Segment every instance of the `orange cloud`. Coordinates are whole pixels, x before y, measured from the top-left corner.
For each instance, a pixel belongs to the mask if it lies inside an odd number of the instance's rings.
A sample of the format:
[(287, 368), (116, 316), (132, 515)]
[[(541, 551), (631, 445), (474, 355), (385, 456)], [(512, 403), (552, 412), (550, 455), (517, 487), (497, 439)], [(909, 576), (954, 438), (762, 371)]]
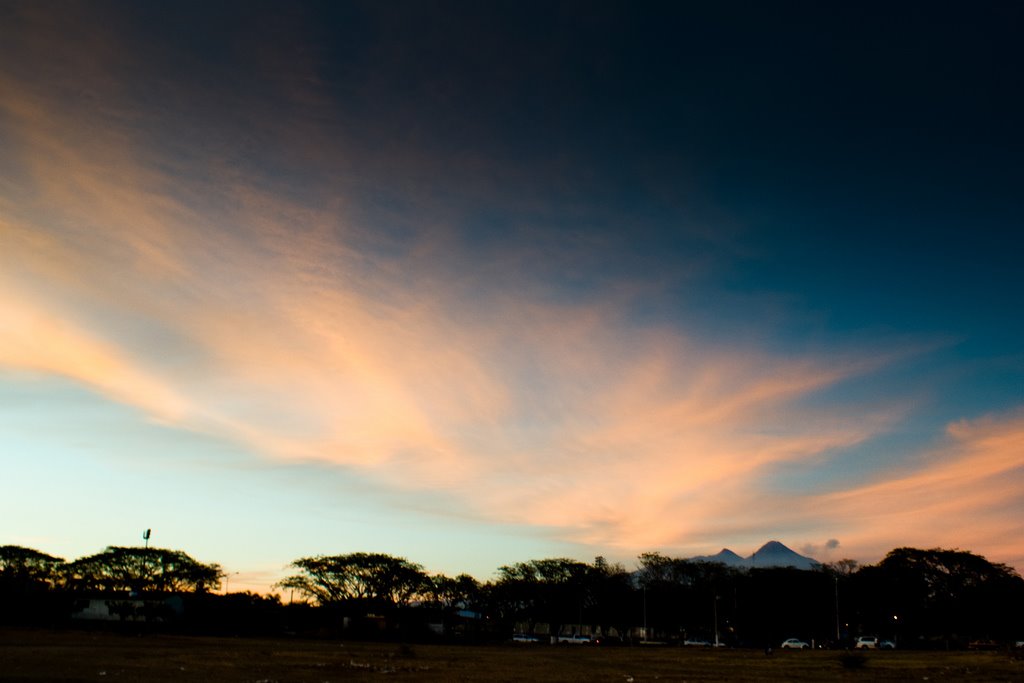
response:
[(0, 277), (0, 287), (4, 291), (0, 298), (0, 365), (65, 376), (105, 393), (121, 402), (139, 407), (161, 421), (180, 422), (190, 413), (188, 401), (158, 379), (150, 375), (115, 345), (109, 344), (73, 324), (68, 318), (43, 307), (31, 305), (31, 297), (19, 296), (14, 286)]
[(1020, 458), (1024, 448), (1024, 415), (1018, 412), (1001, 418), (990, 417), (973, 421), (961, 421), (948, 426), (946, 443), (925, 454), (912, 466), (886, 474), (884, 479), (858, 487), (811, 498), (806, 508), (818, 511), (844, 528), (843, 547), (876, 556), (894, 547), (905, 545), (963, 547), (1018, 566), (1024, 565), (1024, 550), (1019, 541), (1024, 525), (1018, 518), (1024, 487), (1024, 464)]

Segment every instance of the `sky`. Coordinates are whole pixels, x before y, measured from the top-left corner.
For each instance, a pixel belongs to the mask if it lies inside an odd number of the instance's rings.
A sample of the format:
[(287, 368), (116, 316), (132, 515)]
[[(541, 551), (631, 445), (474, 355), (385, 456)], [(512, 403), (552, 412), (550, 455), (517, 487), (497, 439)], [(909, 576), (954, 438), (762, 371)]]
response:
[(772, 538), (822, 561), (876, 562), (896, 546), (961, 548), (1024, 570), (1024, 132), (1024, 10), (1014, 3), (590, 2), (0, 2), (0, 544), (26, 545), (70, 560), (141, 539), (223, 565), (231, 590), (268, 591), (299, 557), (366, 551), (403, 556), (434, 572), (492, 578), (500, 565), (547, 557), (608, 558), (632, 568), (642, 551), (687, 558), (729, 548), (745, 556)]

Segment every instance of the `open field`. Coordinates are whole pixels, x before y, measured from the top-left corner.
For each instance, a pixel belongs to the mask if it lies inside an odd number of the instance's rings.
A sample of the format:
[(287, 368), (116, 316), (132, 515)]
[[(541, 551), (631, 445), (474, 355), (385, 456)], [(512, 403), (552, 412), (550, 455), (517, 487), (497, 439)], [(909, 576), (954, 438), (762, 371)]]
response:
[(759, 651), (629, 647), (613, 648), (538, 645), (514, 646), (461, 646), (270, 639), (243, 639), (159, 635), (133, 636), (94, 632), (0, 629), (0, 681), (174, 681), (303, 682), (387, 680), (448, 681), (667, 681), (847, 681), (1024, 681), (1024, 661), (1006, 652), (869, 652), (861, 668), (844, 667), (841, 652), (777, 652), (770, 657)]

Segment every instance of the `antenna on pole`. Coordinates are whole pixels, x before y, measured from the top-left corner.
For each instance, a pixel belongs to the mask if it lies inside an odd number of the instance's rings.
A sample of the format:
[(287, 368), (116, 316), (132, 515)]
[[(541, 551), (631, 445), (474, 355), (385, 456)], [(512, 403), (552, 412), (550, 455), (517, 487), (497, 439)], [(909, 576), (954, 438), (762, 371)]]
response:
[(145, 546), (148, 550), (148, 542), (150, 538), (151, 534), (151, 529), (146, 529), (142, 536), (145, 542)]

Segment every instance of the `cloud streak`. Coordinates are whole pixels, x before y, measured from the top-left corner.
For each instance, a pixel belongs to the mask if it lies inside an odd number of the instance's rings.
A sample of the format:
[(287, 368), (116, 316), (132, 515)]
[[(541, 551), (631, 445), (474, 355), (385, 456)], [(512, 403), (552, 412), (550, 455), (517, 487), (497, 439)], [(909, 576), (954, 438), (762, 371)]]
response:
[(21, 140), (20, 158), (28, 172), (12, 181), (31, 202), (4, 204), (4, 323), (9, 332), (0, 351), (3, 364), (66, 375), (174, 425), (240, 440), (266, 457), (325, 460), (402, 491), (445, 490), (469, 515), (550, 528), (576, 541), (634, 548), (684, 542), (756, 487), (757, 474), (773, 464), (812, 457), (868, 439), (885, 425), (837, 414), (823, 427), (810, 427), (810, 413), (795, 406), (801, 399), (867, 370), (863, 358), (838, 365), (828, 357), (787, 358), (738, 347), (732, 350), (703, 347), (678, 330), (630, 323), (634, 294), (620, 286), (570, 302), (535, 277), (508, 269), (528, 261), (533, 248), (513, 242), (488, 266), (435, 215), (397, 241), (376, 233), (373, 221), (395, 215), (354, 212), (345, 188), (306, 187), (299, 198), (258, 169), (247, 175), (221, 169), (213, 156), (197, 182), (183, 169), (155, 165), (156, 151), (88, 118), (65, 114), (55, 102), (9, 78), (5, 81), (7, 134)]
[[(425, 505), (419, 493), (441, 494), (448, 514), (534, 527), (555, 537), (628, 554), (657, 547), (703, 554), (724, 536), (763, 541), (781, 529), (818, 538), (836, 533), (851, 552), (919, 538), (941, 543), (984, 536), (1002, 553), (1020, 553), (996, 534), (1014, 530), (997, 513), (1019, 501), (1021, 418), (952, 425), (948, 445), (894, 477), (846, 490), (829, 483), (782, 502), (765, 484), (783, 466), (833, 463), (892, 428), (910, 409), (897, 395), (888, 405), (822, 398), (914, 351), (769, 351), (749, 341), (715, 345), (682, 321), (644, 323), (636, 311), (714, 261), (700, 252), (676, 264), (671, 279), (616, 264), (609, 242), (580, 228), (553, 233), (544, 224), (561, 216), (536, 197), (510, 201), (484, 180), (461, 189), (474, 206), (493, 202), (516, 217), (507, 233), (491, 228), (483, 240), (466, 233), (474, 207), (449, 206), (424, 179), (435, 166), (414, 147), (381, 151), (326, 117), (313, 58), (283, 71), (273, 54), (252, 69), (273, 77), (269, 100), (242, 116), (215, 118), (195, 133), (188, 103), (163, 111), (120, 82), (117, 51), (77, 43), (51, 55), (52, 43), (2, 48), (59, 71), (83, 50), (94, 56), (83, 68), (41, 87), (12, 66), (0, 67), (0, 141), (12, 151), (0, 173), (0, 366), (66, 376), (167, 425), (243, 443), (256, 457), (333, 465), (333, 472), (399, 492), (409, 506)], [(153, 87), (169, 104), (214, 94), (209, 84), (182, 91), (156, 79)], [(971, 534), (960, 518), (985, 520), (985, 532)], [(230, 100), (216, 111), (242, 111)], [(703, 295), (696, 281), (688, 296)]]
[(965, 539), (971, 539), (971, 549), (1019, 566), (1024, 562), (1018, 540), (1022, 527), (1016, 512), (1024, 501), (1024, 468), (1020, 456), (1024, 443), (1024, 415), (1019, 412), (954, 423), (948, 427), (945, 439), (937, 446), (924, 452), (913, 464), (905, 464), (900, 472), (886, 472), (884, 477), (863, 485), (812, 497), (803, 510), (815, 509), (844, 527), (844, 546), (854, 546), (873, 556), (899, 545), (962, 547)]

